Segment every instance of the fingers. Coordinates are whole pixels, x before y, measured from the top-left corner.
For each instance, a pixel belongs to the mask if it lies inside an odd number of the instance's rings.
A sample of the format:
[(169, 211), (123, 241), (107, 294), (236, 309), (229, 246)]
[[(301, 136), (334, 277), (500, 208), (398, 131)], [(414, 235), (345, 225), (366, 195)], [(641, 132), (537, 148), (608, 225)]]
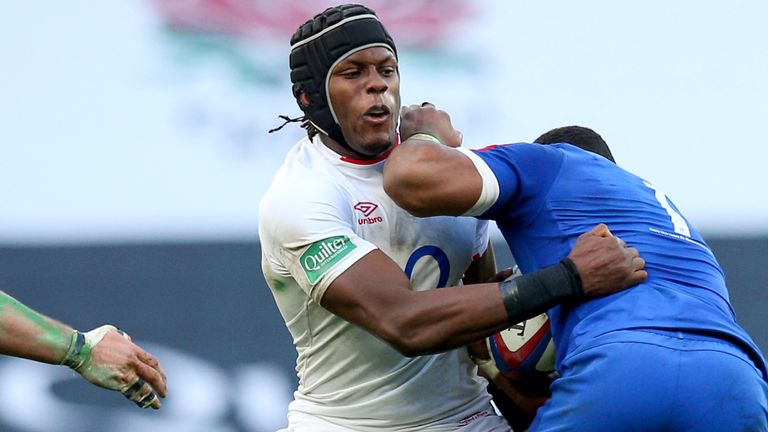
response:
[(140, 402), (139, 401), (139, 406), (145, 409), (150, 407), (156, 410), (160, 408), (162, 404), (156, 394), (153, 392), (148, 395), (147, 398)]
[(630, 265), (631, 273), (628, 279), (629, 285), (635, 285), (644, 282), (647, 278), (647, 271), (644, 270), (645, 264), (645, 260), (639, 256), (639, 251), (635, 248), (625, 246), (625, 255), (627, 255), (630, 260)]
[(646, 270), (644, 270), (645, 265), (645, 261), (641, 256), (636, 256), (632, 258), (632, 267), (634, 271), (630, 277), (630, 283), (633, 285), (638, 284), (643, 282), (647, 279), (648, 275)]
[(634, 271), (643, 269), (645, 265), (645, 260), (639, 256), (639, 252), (636, 248), (632, 247), (627, 247), (625, 242), (622, 247), (624, 248), (623, 252), (627, 260), (630, 264), (630, 268)]
[(639, 252), (636, 248), (628, 246), (622, 238), (613, 235), (605, 224), (599, 224), (578, 238), (569, 256), (579, 270), (585, 293), (589, 296), (605, 295), (634, 286), (645, 281), (648, 275), (645, 269), (645, 260), (639, 256)]
[(507, 268), (500, 271), (493, 277), (491, 279), (489, 282), (501, 282), (505, 280), (514, 275), (514, 268)]
[(602, 237), (611, 237), (612, 235), (611, 231), (608, 228), (606, 224), (602, 223), (601, 223), (592, 228), (589, 232), (588, 230), (587, 234), (596, 235)]
[[(424, 132), (436, 136), (442, 144), (454, 148), (461, 147), (463, 140), (463, 133), (455, 129), (451, 124), (450, 115), (446, 112), (437, 108), (433, 103), (424, 101), (419, 105), (411, 105), (401, 109), (401, 135), (406, 136), (411, 135), (403, 133), (403, 128), (413, 133)], [(410, 127), (405, 127), (407, 122)]]
[(150, 408), (159, 409), (161, 405), (156, 393), (152, 389), (143, 379), (138, 378), (133, 385), (123, 392), (124, 396), (135, 403), (142, 408)]
[(645, 265), (645, 261), (642, 257), (638, 256), (634, 257), (633, 257), (632, 261), (634, 271), (638, 271), (644, 269)]
[(461, 146), (463, 142), (463, 133), (459, 131), (454, 129), (454, 130), (449, 139), (444, 142), (444, 144), (450, 147), (455, 148), (461, 147)]
[[(162, 397), (166, 397), (167, 393), (167, 379), (162, 369), (156, 359), (150, 355), (142, 351), (139, 356), (140, 362), (137, 363), (136, 370), (137, 375), (142, 379), (146, 380), (157, 393)], [(141, 357), (143, 353), (145, 357)]]
[(134, 343), (129, 335), (124, 331), (113, 326), (103, 326), (93, 332), (99, 339), (93, 338), (99, 346), (94, 345), (94, 355), (98, 355), (98, 359), (94, 358), (94, 363), (100, 368), (105, 368), (113, 371), (114, 376), (109, 380), (105, 380), (101, 374), (87, 377), (90, 381), (107, 388), (119, 391), (123, 389), (122, 394), (141, 408), (150, 408), (159, 409), (161, 405), (158, 395), (164, 398), (167, 394), (167, 380), (165, 374), (156, 358)]
[(647, 271), (643, 270), (638, 270), (633, 272), (631, 276), (629, 278), (629, 285), (632, 286), (636, 285), (643, 282), (647, 280), (648, 276)]

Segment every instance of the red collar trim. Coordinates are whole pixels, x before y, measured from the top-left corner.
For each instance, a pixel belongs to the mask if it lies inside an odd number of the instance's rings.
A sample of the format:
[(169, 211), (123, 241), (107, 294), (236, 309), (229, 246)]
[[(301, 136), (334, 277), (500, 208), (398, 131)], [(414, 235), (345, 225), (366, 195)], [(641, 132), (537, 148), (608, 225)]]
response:
[(387, 158), (394, 148), (394, 147), (383, 154), (373, 159), (362, 160), (360, 159), (356, 159), (344, 156), (340, 157), (340, 160), (346, 162), (359, 165), (371, 165), (379, 162)]
[(371, 165), (379, 162), (386, 159), (394, 149), (400, 144), (399, 133), (396, 137), (396, 141), (392, 148), (386, 152), (379, 156), (373, 159), (362, 160), (343, 156), (340, 157), (340, 160), (346, 162), (358, 165)]

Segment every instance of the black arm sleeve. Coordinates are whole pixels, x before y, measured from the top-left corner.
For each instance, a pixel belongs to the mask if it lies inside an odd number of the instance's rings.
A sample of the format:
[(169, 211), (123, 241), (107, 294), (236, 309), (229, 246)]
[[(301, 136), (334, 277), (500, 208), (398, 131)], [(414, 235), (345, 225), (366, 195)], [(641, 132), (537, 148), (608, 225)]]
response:
[(545, 312), (554, 306), (566, 300), (577, 299), (583, 296), (584, 292), (578, 272), (574, 264), (569, 258), (565, 258), (559, 263), (532, 273), (508, 279), (499, 284), (500, 289), (510, 326)]

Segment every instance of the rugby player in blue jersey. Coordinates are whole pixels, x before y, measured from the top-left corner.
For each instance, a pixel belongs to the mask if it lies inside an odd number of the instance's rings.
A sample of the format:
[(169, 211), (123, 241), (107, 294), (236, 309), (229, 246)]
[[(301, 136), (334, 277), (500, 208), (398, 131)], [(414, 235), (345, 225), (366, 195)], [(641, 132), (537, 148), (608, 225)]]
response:
[[(524, 274), (556, 263), (566, 255), (580, 232), (602, 222), (616, 235), (639, 250), (646, 262), (647, 280), (634, 289), (587, 301), (569, 301), (549, 309), (560, 377), (552, 383), (552, 397), (538, 412), (530, 431), (768, 431), (768, 387), (765, 359), (749, 336), (735, 320), (721, 268), (707, 244), (659, 188), (614, 164), (609, 152), (602, 157), (567, 143), (500, 145), (474, 151), (460, 148), (462, 135), (452, 128), (449, 116), (428, 103), (402, 109), (400, 132), (405, 141), (392, 152), (384, 168), (384, 188), (394, 201), (416, 216), (462, 215), (495, 220)], [(566, 128), (542, 136), (541, 142), (568, 141), (573, 132), (584, 135), (578, 138), (607, 148), (598, 136), (584, 128)], [(503, 292), (515, 292), (514, 280), (500, 285)]]

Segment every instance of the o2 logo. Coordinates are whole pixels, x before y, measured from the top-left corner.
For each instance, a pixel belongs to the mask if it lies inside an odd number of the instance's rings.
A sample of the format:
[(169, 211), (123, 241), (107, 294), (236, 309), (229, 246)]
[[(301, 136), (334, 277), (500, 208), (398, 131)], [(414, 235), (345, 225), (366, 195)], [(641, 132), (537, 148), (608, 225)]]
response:
[(406, 264), (404, 271), (408, 278), (412, 280), (412, 275), (417, 262), (423, 258), (433, 259), (437, 264), (439, 271), (439, 276), (436, 288), (441, 288), (446, 286), (450, 273), (450, 264), (448, 256), (438, 247), (430, 245), (425, 245), (415, 250), (410, 256)]

